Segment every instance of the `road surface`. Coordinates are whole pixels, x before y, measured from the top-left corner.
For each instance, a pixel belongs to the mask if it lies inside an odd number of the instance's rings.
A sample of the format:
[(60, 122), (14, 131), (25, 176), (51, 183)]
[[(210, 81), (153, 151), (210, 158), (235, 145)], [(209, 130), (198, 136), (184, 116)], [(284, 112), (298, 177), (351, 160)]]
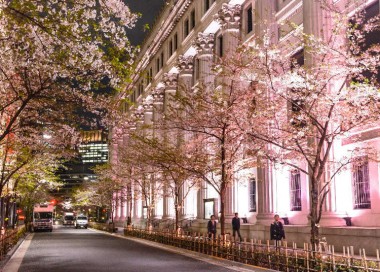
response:
[(171, 271), (175, 272), (188, 271), (194, 272), (198, 271), (219, 272), (242, 271), (254, 271), (254, 270), (225, 265), (219, 266), (217, 260), (209, 261), (197, 258), (194, 258), (163, 249), (152, 246), (147, 242), (142, 243), (109, 235), (92, 230), (80, 229), (75, 229), (71, 227), (55, 226), (54, 232), (38, 232), (28, 236), (3, 269), (4, 272), (25, 272), (44, 271), (44, 272), (107, 271), (118, 272), (116, 271), (150, 272)]

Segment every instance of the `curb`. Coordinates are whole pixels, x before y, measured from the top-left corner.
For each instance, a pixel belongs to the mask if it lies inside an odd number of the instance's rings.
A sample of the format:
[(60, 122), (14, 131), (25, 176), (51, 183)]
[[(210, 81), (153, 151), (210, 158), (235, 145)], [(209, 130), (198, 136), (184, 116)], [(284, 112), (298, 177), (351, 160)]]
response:
[(168, 245), (164, 245), (159, 243), (138, 238), (132, 237), (128, 237), (121, 233), (111, 233), (91, 228), (89, 228), (93, 231), (101, 233), (107, 235), (119, 238), (136, 242), (153, 247), (168, 251), (173, 253), (178, 254), (208, 263), (226, 268), (231, 270), (245, 272), (266, 272), (268, 271), (273, 272), (278, 270), (273, 270), (264, 268), (242, 263), (237, 262), (223, 259), (218, 257), (207, 255), (200, 253), (180, 248)]
[(8, 251), (3, 260), (0, 261), (0, 272), (4, 268), (13, 255), (17, 250), (22, 243), (30, 234), (30, 232), (26, 232), (26, 235), (19, 239), (17, 243), (14, 245), (10, 251)]

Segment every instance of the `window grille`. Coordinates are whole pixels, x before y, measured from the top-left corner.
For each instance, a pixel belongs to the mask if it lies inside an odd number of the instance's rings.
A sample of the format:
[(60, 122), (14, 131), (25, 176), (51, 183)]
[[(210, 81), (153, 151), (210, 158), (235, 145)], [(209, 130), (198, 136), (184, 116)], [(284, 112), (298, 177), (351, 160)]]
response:
[(302, 209), (301, 196), (301, 176), (299, 171), (297, 170), (293, 170), (295, 171), (291, 171), (290, 188), (290, 210), (293, 211), (301, 211)]
[(256, 193), (256, 180), (255, 178), (251, 178), (249, 184), (250, 189), (249, 192), (249, 204), (250, 212), (256, 212), (257, 210)]
[(359, 158), (352, 164), (352, 177), (353, 193), (353, 197), (354, 209), (371, 209), (370, 190), (369, 169), (368, 158)]

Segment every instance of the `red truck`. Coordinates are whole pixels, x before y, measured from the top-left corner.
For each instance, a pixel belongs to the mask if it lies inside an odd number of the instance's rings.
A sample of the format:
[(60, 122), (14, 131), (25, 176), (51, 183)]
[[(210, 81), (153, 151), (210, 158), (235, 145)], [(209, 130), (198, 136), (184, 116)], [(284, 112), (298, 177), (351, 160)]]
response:
[(41, 230), (47, 230), (51, 232), (52, 232), (53, 228), (53, 219), (54, 205), (50, 204), (36, 204), (34, 205), (33, 214), (32, 231)]

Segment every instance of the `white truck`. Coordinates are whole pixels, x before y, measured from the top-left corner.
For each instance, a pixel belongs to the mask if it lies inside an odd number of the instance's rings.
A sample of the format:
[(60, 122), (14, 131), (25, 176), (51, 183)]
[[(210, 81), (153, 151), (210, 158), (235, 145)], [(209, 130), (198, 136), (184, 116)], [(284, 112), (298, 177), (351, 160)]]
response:
[(75, 218), (74, 217), (74, 213), (72, 212), (64, 212), (63, 217), (63, 225), (74, 225)]
[(50, 204), (36, 204), (34, 205), (33, 214), (32, 231), (41, 230), (47, 230), (51, 232), (52, 232), (53, 228), (53, 219), (54, 205)]

